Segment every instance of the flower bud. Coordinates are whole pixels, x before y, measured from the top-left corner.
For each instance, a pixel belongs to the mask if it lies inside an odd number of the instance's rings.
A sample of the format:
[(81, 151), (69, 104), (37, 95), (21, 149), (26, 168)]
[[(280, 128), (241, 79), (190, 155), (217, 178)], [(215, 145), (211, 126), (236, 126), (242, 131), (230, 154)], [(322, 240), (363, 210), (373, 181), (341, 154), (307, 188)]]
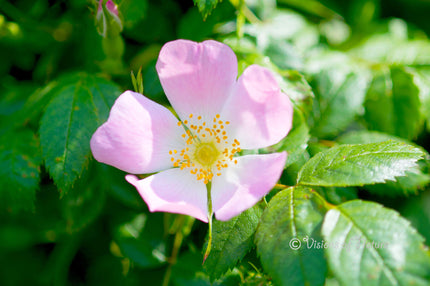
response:
[(116, 36), (122, 31), (123, 27), (120, 17), (117, 5), (111, 0), (106, 1), (104, 0), (99, 0), (99, 2), (96, 17), (96, 23), (99, 34), (104, 37), (109, 37)]

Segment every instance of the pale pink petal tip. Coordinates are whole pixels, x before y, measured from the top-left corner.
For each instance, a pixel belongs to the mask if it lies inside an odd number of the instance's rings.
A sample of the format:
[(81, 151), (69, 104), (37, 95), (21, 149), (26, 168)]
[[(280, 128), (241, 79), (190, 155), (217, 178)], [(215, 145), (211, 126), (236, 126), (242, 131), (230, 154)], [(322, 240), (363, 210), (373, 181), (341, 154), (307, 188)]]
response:
[(208, 222), (207, 200), (205, 184), (201, 181), (198, 181), (188, 172), (178, 169), (170, 169), (148, 177), (144, 179), (140, 179), (133, 175), (127, 175), (126, 180), (131, 184), (135, 186), (151, 212), (166, 212), (183, 214), (192, 216), (204, 222)]
[(265, 196), (275, 185), (279, 179), (283, 171), (287, 156), (286, 152), (260, 155), (250, 155), (239, 157), (237, 165), (227, 168), (223, 174), (219, 177), (214, 178), (212, 185), (212, 190), (213, 208), (217, 219), (223, 221), (229, 220), (233, 217), (238, 215), (247, 209), (253, 206)]

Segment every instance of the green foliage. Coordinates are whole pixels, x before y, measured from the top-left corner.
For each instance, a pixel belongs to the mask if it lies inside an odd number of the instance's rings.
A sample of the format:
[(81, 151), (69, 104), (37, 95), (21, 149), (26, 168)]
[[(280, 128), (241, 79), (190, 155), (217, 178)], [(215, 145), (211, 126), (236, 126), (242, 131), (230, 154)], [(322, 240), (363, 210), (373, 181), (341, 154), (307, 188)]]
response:
[(41, 156), (40, 151), (39, 141), (35, 134), (28, 130), (25, 130), (12, 133), (7, 133), (2, 136), (0, 142), (0, 209), (7, 209), (14, 212), (21, 210), (33, 210), (36, 190), (39, 188)]
[[(105, 22), (96, 20), (98, 0), (47, 1), (2, 1), (0, 8), (0, 238), (0, 285), (161, 285), (165, 286), (200, 285), (325, 285), (329, 286), (350, 285), (428, 285), (430, 280), (430, 195), (430, 135), (430, 27), (428, 19), (430, 4), (425, 1), (333, 0), (228, 0), (162, 0), (113, 0), (119, 11), (118, 19), (104, 7)], [(242, 153), (262, 154), (287, 151), (287, 160), (278, 184), (255, 206), (227, 222), (214, 221), (212, 252), (202, 266), (208, 225), (184, 215), (151, 213), (135, 188), (126, 182), (124, 172), (92, 160), (89, 143), (92, 134), (108, 117), (112, 104), (123, 91), (133, 89), (170, 109), (155, 67), (160, 49), (167, 42), (178, 38), (200, 41), (211, 39), (227, 43), (237, 56), (239, 76), (249, 65), (258, 64), (271, 70), (277, 79), (282, 92), (291, 99), (294, 109), (292, 130), (279, 143), (257, 150), (243, 150)], [(342, 243), (351, 247), (334, 247)]]
[(195, 5), (197, 5), (198, 8), (204, 19), (205, 19), (210, 15), (212, 11), (220, 1), (221, 0), (193, 0)]
[(430, 278), (430, 257), (423, 244), (423, 238), (411, 227), (409, 222), (401, 217), (394, 211), (384, 208), (376, 203), (366, 202), (356, 200), (342, 204), (331, 210), (325, 215), (322, 231), (326, 243), (332, 246), (325, 249), (328, 256), (329, 268), (342, 285), (427, 285)]
[(260, 256), (264, 268), (271, 276), (277, 285), (324, 285), (326, 266), (322, 249), (316, 250), (310, 249), (300, 245), (303, 238), (318, 237), (318, 232), (323, 217), (321, 213), (314, 197), (314, 191), (306, 187), (287, 188), (280, 192), (272, 199), (264, 212), (259, 226), (257, 230), (255, 239), (257, 247), (257, 251)]
[(422, 119), (420, 109), (419, 90), (415, 84), (413, 75), (402, 68), (392, 68), (390, 71), (380, 71), (375, 75), (368, 92), (365, 106), (366, 110), (365, 117), (371, 129), (390, 133), (404, 138), (411, 139), (415, 138), (420, 130)]
[(226, 222), (219, 221), (215, 221), (213, 225), (213, 237), (211, 254), (204, 263), (204, 268), (209, 275), (212, 281), (221, 277), (221, 275), (231, 269), (238, 263), (253, 246), (253, 237), (259, 221), (262, 211), (260, 206), (257, 205), (252, 208), (244, 212), (240, 215)]
[(385, 182), (387, 180), (395, 180), (395, 177), (403, 176), (407, 170), (411, 168), (415, 165), (416, 161), (422, 158), (423, 152), (418, 149), (406, 144), (393, 141), (388, 141), (380, 143), (375, 143), (351, 145), (341, 145), (319, 153), (308, 161), (303, 167), (299, 173), (298, 178), (298, 183), (304, 185), (329, 186), (360, 186), (366, 184)]
[(363, 130), (364, 131), (350, 132), (338, 138), (338, 142), (345, 144), (362, 144), (368, 142), (374, 143), (392, 140), (412, 145), (424, 152), (425, 156), (424, 160), (419, 161), (417, 166), (406, 172), (406, 176), (397, 177), (395, 182), (391, 181), (388, 181), (384, 184), (378, 184), (365, 186), (366, 189), (375, 194), (391, 196), (416, 194), (420, 191), (424, 190), (424, 187), (430, 183), (430, 176), (427, 172), (429, 155), (422, 147), (411, 142), (405, 139), (379, 132)]
[(318, 87), (314, 103), (313, 116), (313, 125), (312, 132), (315, 136), (322, 137), (330, 137), (344, 130), (354, 119), (359, 112), (362, 106), (367, 88), (367, 77), (357, 72), (348, 72), (336, 70), (324, 70), (317, 75), (315, 80)]
[(67, 192), (72, 186), (76, 179), (80, 177), (84, 169), (88, 165), (90, 157), (90, 150), (89, 141), (92, 134), (100, 124), (106, 120), (110, 108), (114, 100), (119, 95), (119, 90), (117, 86), (103, 79), (84, 74), (79, 74), (58, 83), (62, 87), (54, 96), (50, 103), (47, 105), (46, 110), (41, 120), (40, 129), (41, 145), (45, 162), (47, 168), (60, 190)]
[(290, 165), (300, 159), (300, 158), (307, 148), (307, 144), (310, 137), (309, 128), (305, 121), (304, 117), (301, 111), (297, 108), (295, 108), (293, 118), (293, 125), (292, 129), (287, 137), (271, 148), (269, 148), (269, 151), (286, 151), (288, 155), (287, 159), (286, 166)]

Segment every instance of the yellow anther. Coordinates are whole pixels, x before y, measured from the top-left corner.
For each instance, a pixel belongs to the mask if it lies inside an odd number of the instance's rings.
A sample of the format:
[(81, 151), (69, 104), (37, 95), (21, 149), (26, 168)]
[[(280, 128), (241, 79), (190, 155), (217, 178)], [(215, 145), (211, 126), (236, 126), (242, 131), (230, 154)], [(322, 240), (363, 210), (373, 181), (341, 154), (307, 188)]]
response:
[(177, 123), (178, 126), (181, 126), (181, 122), (179, 120)]
[(192, 118), (193, 116), (193, 114), (191, 114), (190, 113), (189, 118)]
[(197, 119), (200, 120), (203, 118), (200, 116), (199, 115)]
[(217, 113), (216, 118), (220, 118), (220, 115), (218, 114)]

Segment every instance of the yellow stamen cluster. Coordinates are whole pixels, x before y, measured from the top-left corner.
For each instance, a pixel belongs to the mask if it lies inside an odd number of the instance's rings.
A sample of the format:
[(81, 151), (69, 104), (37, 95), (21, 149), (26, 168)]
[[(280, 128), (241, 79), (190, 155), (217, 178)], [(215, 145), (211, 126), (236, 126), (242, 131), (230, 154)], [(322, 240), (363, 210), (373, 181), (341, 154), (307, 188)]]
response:
[(183, 127), (185, 132), (182, 136), (186, 143), (186, 147), (181, 150), (170, 150), (169, 153), (174, 167), (178, 167), (182, 170), (188, 168), (190, 173), (196, 176), (197, 180), (203, 180), (206, 185), (211, 181), (215, 174), (221, 176), (221, 170), (228, 167), (229, 163), (237, 164), (237, 160), (233, 158), (236, 153), (241, 151), (239, 140), (235, 139), (229, 142), (229, 138), (227, 134), (226, 127), (231, 122), (221, 120), (218, 113), (209, 124), (203, 120), (201, 116), (194, 117), (192, 113), (188, 117), (190, 121), (186, 120), (178, 122), (178, 126)]

